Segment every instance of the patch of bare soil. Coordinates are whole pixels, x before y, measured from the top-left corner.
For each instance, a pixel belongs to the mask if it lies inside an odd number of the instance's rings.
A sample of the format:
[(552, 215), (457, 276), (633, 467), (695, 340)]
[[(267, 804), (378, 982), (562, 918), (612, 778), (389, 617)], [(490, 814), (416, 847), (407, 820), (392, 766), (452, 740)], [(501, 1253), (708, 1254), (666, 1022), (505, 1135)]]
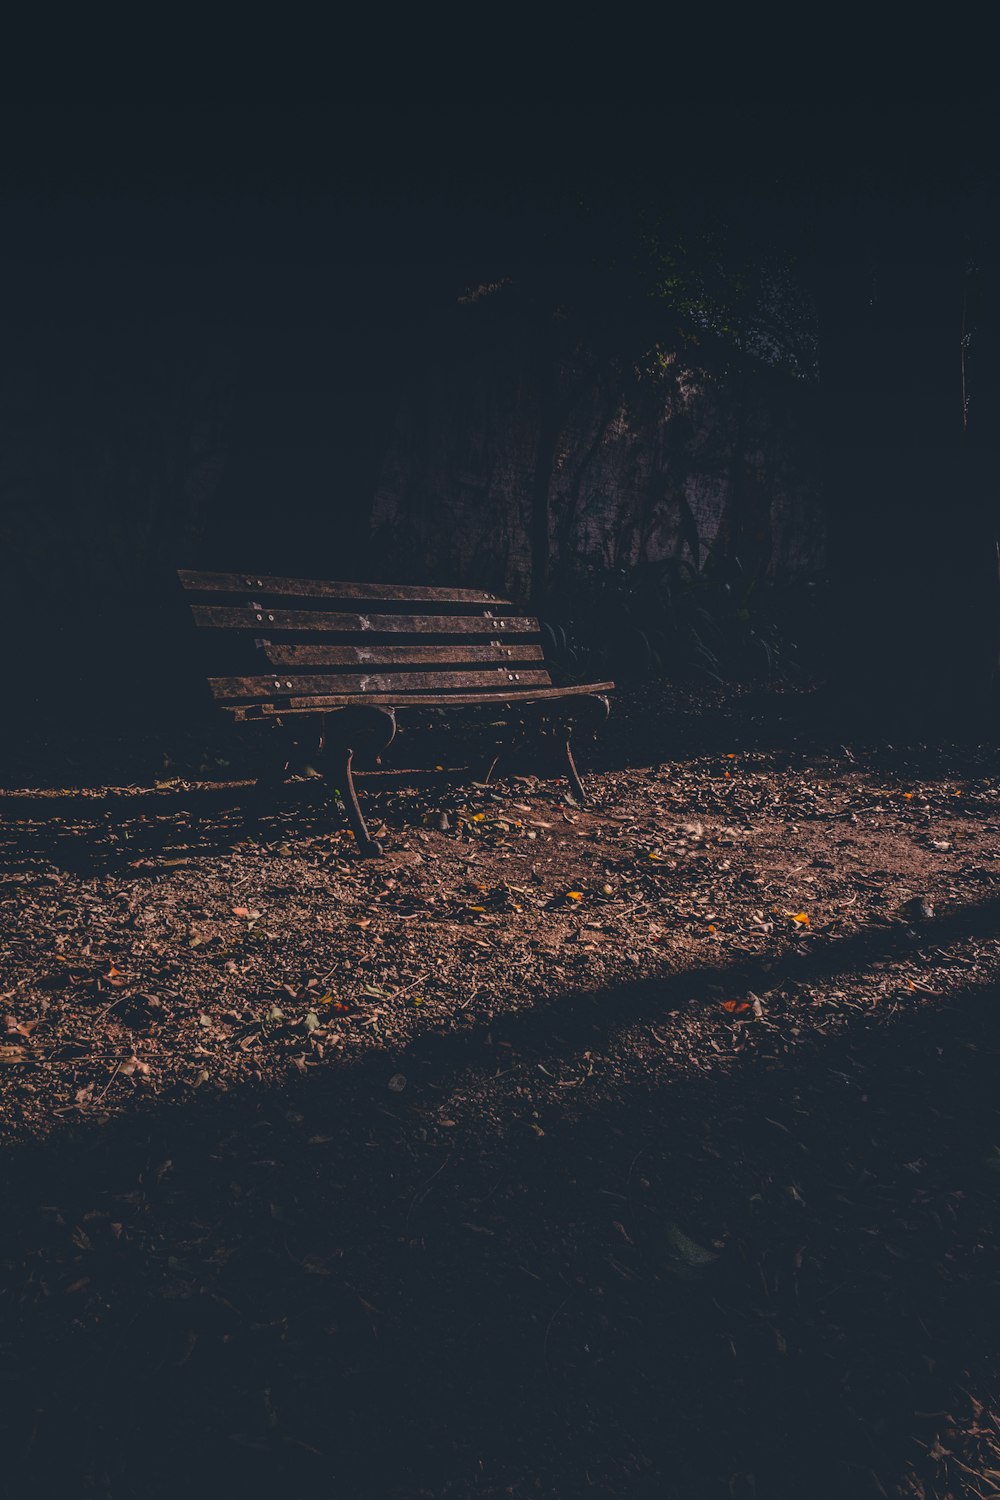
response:
[(306, 781), (261, 813), (238, 784), (164, 776), (159, 787), (26, 786), (0, 793), (0, 1073), (6, 1212), (0, 1238), (4, 1455), (13, 1493), (157, 1498), (178, 1492), (411, 1497), (645, 1495), (681, 1500), (1000, 1495), (998, 1354), (1000, 786), (993, 749), (845, 744), (756, 720), (744, 702), (713, 715), (654, 715), (625, 699), (589, 779), (593, 803), (576, 807), (557, 781), (528, 773), (488, 786), (434, 777), (370, 793), (373, 826), (385, 823), (387, 857), (365, 862)]

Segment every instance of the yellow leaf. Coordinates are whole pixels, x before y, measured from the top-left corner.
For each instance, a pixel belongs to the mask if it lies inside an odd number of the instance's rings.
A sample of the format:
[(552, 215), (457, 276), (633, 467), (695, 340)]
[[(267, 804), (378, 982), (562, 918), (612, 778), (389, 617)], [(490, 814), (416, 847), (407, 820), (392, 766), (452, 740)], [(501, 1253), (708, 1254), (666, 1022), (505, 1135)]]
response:
[(487, 815), (481, 811), (472, 815), (471, 821), (478, 823), (484, 821)]
[(567, 899), (576, 902), (583, 900), (583, 893), (578, 891), (569, 891), (567, 894)]
[(811, 925), (809, 915), (804, 912), (792, 913), (788, 911), (785, 915), (797, 924), (805, 926)]

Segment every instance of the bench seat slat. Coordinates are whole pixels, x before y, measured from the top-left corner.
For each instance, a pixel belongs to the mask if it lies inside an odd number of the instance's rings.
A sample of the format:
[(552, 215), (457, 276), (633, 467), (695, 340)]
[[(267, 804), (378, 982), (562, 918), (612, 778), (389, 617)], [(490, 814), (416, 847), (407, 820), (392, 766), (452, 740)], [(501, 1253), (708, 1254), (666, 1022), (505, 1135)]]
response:
[(177, 570), (180, 581), (185, 589), (214, 593), (232, 593), (253, 596), (284, 596), (302, 598), (385, 601), (484, 604), (506, 604), (510, 602), (490, 593), (468, 589), (295, 579), (281, 576)]
[(442, 689), (467, 690), (493, 689), (498, 691), (520, 686), (551, 686), (551, 678), (546, 670), (524, 670), (503, 666), (491, 670), (439, 671), (399, 673), (362, 672), (337, 674), (287, 676), (210, 677), (208, 682), (216, 699), (230, 700), (280, 696), (348, 693), (356, 696), (399, 691), (411, 694)]
[(339, 708), (375, 704), (391, 708), (484, 705), (502, 706), (545, 699), (571, 698), (614, 690), (614, 682), (598, 682), (564, 688), (548, 687), (513, 691), (432, 693), (422, 694), (387, 693), (326, 695), (311, 697), (291, 697), (286, 704), (271, 702), (247, 705), (221, 705), (238, 719), (265, 718), (290, 714), (321, 713)]
[(401, 614), (397, 615), (306, 611), (295, 610), (234, 608), (192, 605), (192, 615), (199, 626), (235, 629), (304, 632), (316, 631), (353, 635), (390, 634), (431, 635), (485, 635), (495, 638), (507, 635), (539, 634), (539, 620), (528, 617), (485, 614), (446, 616)]
[(541, 662), (544, 658), (541, 645), (524, 643), (468, 645), (459, 644), (434, 646), (416, 645), (285, 645), (262, 642), (263, 654), (269, 663), (280, 668), (327, 667), (358, 665), (380, 669), (384, 667), (432, 664), (443, 665), (498, 662), (513, 663)]

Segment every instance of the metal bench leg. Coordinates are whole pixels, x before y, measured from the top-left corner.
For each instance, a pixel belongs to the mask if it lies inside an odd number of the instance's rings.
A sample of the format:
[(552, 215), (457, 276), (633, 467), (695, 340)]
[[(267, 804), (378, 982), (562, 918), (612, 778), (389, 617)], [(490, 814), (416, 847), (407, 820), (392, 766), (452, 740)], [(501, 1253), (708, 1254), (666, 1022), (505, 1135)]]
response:
[(257, 777), (249, 791), (247, 800), (254, 817), (259, 818), (273, 810), (287, 779), (291, 753), (291, 745), (282, 737), (281, 742), (268, 747), (269, 751), (266, 767)]
[(356, 750), (375, 757), (390, 744), (395, 734), (395, 719), (391, 710), (363, 707), (355, 709), (346, 709), (330, 715), (324, 737), (324, 779), (339, 790), (344, 802), (346, 813), (360, 853), (366, 856), (380, 856), (383, 851), (379, 842), (371, 837), (359, 804), (353, 776), (353, 758)]
[(262, 803), (269, 799), (283, 787), (287, 779), (288, 763), (287, 755), (282, 754), (256, 778), (253, 787), (254, 799)]
[(311, 761), (316, 759), (316, 749), (319, 744), (319, 718), (311, 730), (299, 727), (294, 738), (286, 727), (279, 722), (275, 724), (273, 740), (269, 746), (266, 765), (250, 789), (248, 802), (258, 818), (274, 810), (277, 801), (286, 785), (293, 761), (305, 751)]
[(502, 762), (517, 754), (529, 742), (530, 734), (525, 723), (521, 721), (511, 733), (497, 742), (494, 752), (485, 767), (483, 774), (476, 779), (482, 784), (488, 784), (497, 768)]
[(566, 700), (565, 707), (560, 707), (553, 721), (552, 730), (560, 747), (564, 768), (573, 796), (582, 804), (588, 802), (588, 796), (575, 762), (572, 747), (572, 737), (575, 730), (585, 730), (595, 734), (607, 719), (610, 711), (609, 699), (599, 694), (583, 694), (579, 697)]
[(337, 776), (341, 784), (340, 788), (350, 826), (354, 834), (358, 849), (364, 856), (379, 857), (383, 852), (381, 844), (370, 836), (357, 796), (352, 772), (353, 748), (339, 747), (333, 753), (333, 762), (329, 777)]
[(565, 737), (562, 741), (566, 765), (566, 773), (574, 796), (582, 804), (588, 800), (587, 794), (576, 766), (572, 752), (571, 733), (568, 726), (564, 726)]

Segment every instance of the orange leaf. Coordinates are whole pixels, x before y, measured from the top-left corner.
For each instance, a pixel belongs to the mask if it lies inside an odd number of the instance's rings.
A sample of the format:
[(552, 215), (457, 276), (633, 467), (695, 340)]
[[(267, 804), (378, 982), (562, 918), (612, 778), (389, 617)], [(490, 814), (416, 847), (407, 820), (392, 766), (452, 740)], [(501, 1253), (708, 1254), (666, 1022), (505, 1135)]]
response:
[(750, 1009), (749, 1002), (734, 1000), (730, 1000), (722, 1002), (722, 1009), (729, 1013), (739, 1013)]
[(808, 914), (804, 912), (793, 913), (789, 912), (785, 914), (795, 923), (803, 926), (807, 926), (811, 925), (810, 918)]
[(232, 907), (232, 914), (239, 918), (249, 918), (250, 913), (248, 907), (243, 906)]

